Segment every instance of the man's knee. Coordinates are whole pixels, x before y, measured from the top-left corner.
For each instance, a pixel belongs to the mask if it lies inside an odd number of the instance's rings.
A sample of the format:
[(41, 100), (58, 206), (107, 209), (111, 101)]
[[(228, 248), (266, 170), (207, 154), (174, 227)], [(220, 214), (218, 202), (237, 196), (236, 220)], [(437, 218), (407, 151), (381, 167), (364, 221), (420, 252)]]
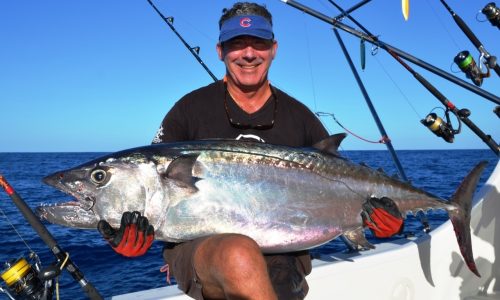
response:
[(220, 235), (206, 241), (201, 251), (205, 252), (200, 257), (205, 257), (205, 259), (210, 259), (214, 262), (218, 262), (213, 265), (221, 269), (222, 272), (238, 273), (243, 276), (248, 272), (254, 272), (257, 267), (265, 268), (265, 262), (258, 244), (252, 239), (246, 236), (237, 234), (223, 234), (225, 235)]
[(195, 270), (203, 285), (203, 292), (205, 296), (215, 298), (220, 297), (258, 299), (276, 299), (267, 271), (267, 267), (263, 256), (257, 243), (246, 236), (234, 234), (225, 234), (212, 237), (204, 241), (197, 250), (195, 256)]

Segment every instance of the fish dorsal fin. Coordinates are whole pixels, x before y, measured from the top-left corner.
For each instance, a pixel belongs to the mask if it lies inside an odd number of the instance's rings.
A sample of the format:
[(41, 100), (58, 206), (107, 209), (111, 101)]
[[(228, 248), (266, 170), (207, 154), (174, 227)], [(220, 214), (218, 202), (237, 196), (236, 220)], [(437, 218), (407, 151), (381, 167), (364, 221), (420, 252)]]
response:
[(324, 153), (332, 154), (338, 156), (340, 156), (337, 150), (338, 150), (339, 147), (342, 141), (346, 136), (346, 134), (344, 133), (338, 133), (340, 134), (335, 134), (328, 137), (313, 145), (313, 149), (314, 148)]
[(183, 155), (176, 158), (169, 164), (164, 176), (170, 179), (175, 180), (191, 188), (197, 189), (194, 184), (196, 183), (197, 179), (196, 177), (193, 177), (192, 171), (198, 157), (198, 154), (193, 154), (191, 155)]

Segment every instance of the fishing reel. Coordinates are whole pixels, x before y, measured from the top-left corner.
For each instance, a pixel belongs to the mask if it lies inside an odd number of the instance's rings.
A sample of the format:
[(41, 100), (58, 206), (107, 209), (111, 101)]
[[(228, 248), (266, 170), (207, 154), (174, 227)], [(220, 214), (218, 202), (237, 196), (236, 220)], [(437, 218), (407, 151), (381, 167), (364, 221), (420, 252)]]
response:
[[(474, 59), (468, 51), (465, 50), (460, 52), (455, 56), (454, 61), (459, 67), (461, 71), (465, 73), (467, 78), (471, 79), (476, 86), (481, 86), (484, 78), (490, 77), (490, 70), (488, 65), (486, 63), (485, 66), (487, 71), (484, 74), (481, 70), (481, 64), (477, 65)], [(481, 62), (483, 55), (481, 54), (479, 61)]]
[(53, 279), (60, 274), (59, 264), (54, 264), (49, 266), (44, 269), (41, 269), (41, 263), (37, 255), (33, 251), (29, 255), (29, 261), (23, 257), (5, 263), (5, 268), (0, 275), (7, 287), (7, 290), (0, 287), (0, 291), (6, 294), (10, 299), (33, 300), (48, 300), (52, 299), (53, 291), (54, 288)]
[[(421, 120), (421, 123), (428, 128), (437, 136), (442, 138), (449, 143), (453, 143), (455, 134), (459, 134), (461, 130), (461, 121), (457, 116), (458, 124), (459, 124), (458, 129), (454, 129), (451, 123), (449, 115), (449, 108), (445, 112), (446, 122), (440, 117), (435, 113), (431, 111), (425, 118)], [(465, 115), (470, 114), (468, 110), (464, 109), (460, 112)]]
[(496, 6), (494, 2), (490, 2), (480, 11), (485, 15), (492, 25), (498, 27), (500, 30), (500, 9)]

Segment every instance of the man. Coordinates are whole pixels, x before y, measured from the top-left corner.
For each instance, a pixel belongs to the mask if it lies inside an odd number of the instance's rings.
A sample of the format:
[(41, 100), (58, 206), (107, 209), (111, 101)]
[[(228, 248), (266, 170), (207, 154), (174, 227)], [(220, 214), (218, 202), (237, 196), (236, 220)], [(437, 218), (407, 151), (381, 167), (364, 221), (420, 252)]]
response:
[[(327, 137), (328, 133), (312, 112), (305, 106), (282, 91), (272, 86), (268, 80), (268, 72), (278, 47), (272, 29), (272, 16), (264, 6), (246, 2), (234, 4), (232, 8), (224, 10), (219, 22), (220, 36), (216, 49), (219, 57), (227, 67), (224, 79), (189, 93), (179, 100), (165, 117), (152, 143), (194, 140), (214, 138), (251, 139), (263, 142), (298, 147), (311, 146)], [(263, 255), (255, 241), (246, 236), (237, 234), (218, 234), (179, 244), (167, 243), (163, 255), (178, 283), (179, 288), (195, 299), (303, 299), (309, 288), (304, 277), (311, 272), (311, 258), (307, 251), (274, 255)], [(104, 221), (100, 222), (99, 229), (117, 252), (127, 256), (143, 255), (152, 243), (152, 228), (144, 217), (135, 212), (124, 214), (121, 228), (115, 231)], [(402, 223), (399, 215), (387, 214), (380, 202), (367, 206), (367, 225), (389, 236), (399, 231)]]

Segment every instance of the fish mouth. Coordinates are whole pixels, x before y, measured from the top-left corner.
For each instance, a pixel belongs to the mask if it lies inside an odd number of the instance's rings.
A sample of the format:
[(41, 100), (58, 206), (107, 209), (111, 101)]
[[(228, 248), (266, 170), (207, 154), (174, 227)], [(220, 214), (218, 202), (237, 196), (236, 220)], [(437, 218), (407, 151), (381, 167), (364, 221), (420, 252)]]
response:
[(35, 209), (35, 211), (39, 218), (54, 224), (82, 229), (96, 229), (99, 220), (92, 210), (86, 209), (82, 206), (80, 201), (70, 201), (66, 202), (53, 204), (43, 204)]
[[(64, 173), (66, 172), (57, 172), (43, 178), (42, 181), (46, 184), (55, 188), (73, 197), (78, 202), (80, 207), (85, 210), (91, 210), (95, 204), (96, 198), (88, 195), (82, 192), (82, 188), (77, 185), (71, 187), (64, 183), (65, 179), (72, 176)], [(73, 200), (69, 202), (74, 202)]]
[(51, 223), (70, 227), (74, 227), (83, 229), (90, 228), (95, 229), (99, 220), (92, 209), (96, 202), (95, 197), (82, 194), (77, 191), (73, 191), (70, 187), (66, 186), (63, 181), (65, 176), (64, 172), (58, 172), (47, 176), (42, 179), (44, 183), (57, 189), (75, 198), (66, 202), (51, 204), (42, 204), (36, 208), (36, 213), (40, 219), (45, 220)]

